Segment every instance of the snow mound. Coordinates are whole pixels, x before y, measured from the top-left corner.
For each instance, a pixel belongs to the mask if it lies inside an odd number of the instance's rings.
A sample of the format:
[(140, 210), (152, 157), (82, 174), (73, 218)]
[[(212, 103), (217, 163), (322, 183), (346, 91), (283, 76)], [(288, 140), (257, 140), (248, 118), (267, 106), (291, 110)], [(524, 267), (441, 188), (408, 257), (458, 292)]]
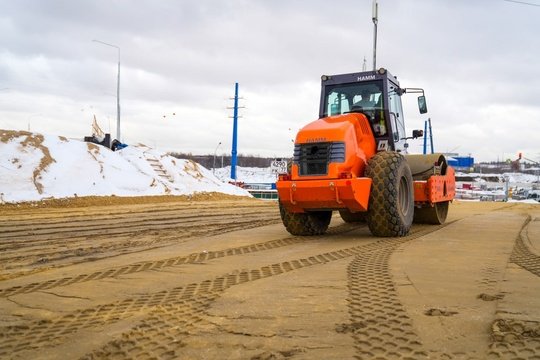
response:
[[(238, 165), (236, 169), (237, 181), (248, 183), (275, 183), (277, 179), (277, 175), (273, 173), (270, 167), (266, 168), (250, 167), (238, 167)], [(215, 175), (223, 181), (228, 182), (233, 180), (230, 177), (231, 171), (231, 167), (227, 165), (227, 167), (215, 169)]]
[(141, 144), (130, 146), (115, 152), (101, 146), (60, 136), (46, 135), (22, 131), (0, 130), (0, 202), (38, 201), (43, 199), (85, 196), (107, 196), (188, 195), (201, 192), (216, 192), (233, 195), (250, 196), (248, 192), (235, 186), (222, 182), (207, 169), (190, 160), (178, 159), (155, 150)]

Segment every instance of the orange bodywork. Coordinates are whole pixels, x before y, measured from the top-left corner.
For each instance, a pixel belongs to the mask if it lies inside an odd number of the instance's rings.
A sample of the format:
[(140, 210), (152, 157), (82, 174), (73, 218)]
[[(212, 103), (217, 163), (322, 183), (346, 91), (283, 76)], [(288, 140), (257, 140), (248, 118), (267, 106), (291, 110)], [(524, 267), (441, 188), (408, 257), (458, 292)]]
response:
[(432, 175), (427, 180), (421, 181), (414, 181), (414, 200), (417, 205), (430, 203), (429, 204), (440, 202), (453, 200), (455, 195), (455, 172), (452, 167), (448, 167), (445, 175)]
[(352, 178), (350, 179), (318, 180), (300, 181), (278, 181), (276, 185), (281, 203), (291, 212), (304, 212), (305, 209), (313, 210), (334, 209), (348, 209), (354, 212), (363, 211), (367, 211), (371, 186), (371, 178)]
[(375, 139), (368, 121), (365, 115), (358, 113), (351, 113), (319, 119), (305, 126), (298, 134), (295, 143), (299, 144), (323, 142), (343, 141), (347, 144), (357, 144), (357, 146), (346, 146), (345, 162), (333, 163), (328, 164), (327, 174), (321, 180), (321, 176), (301, 175), (297, 164), (292, 164), (291, 173), (285, 180), (282, 176), (276, 184), (280, 202), (291, 212), (302, 212), (306, 210), (329, 209), (348, 209), (354, 212), (367, 210), (372, 179), (363, 176), (368, 161), (376, 152)]
[[(325, 178), (332, 179), (338, 179), (342, 173), (350, 173), (353, 178), (363, 176), (368, 161), (376, 152), (376, 148), (375, 139), (370, 127), (369, 122), (365, 115), (358, 113), (349, 113), (351, 114), (338, 115), (317, 120), (305, 126), (297, 135), (295, 143), (297, 144), (321, 142), (327, 142), (342, 141), (346, 144), (357, 144), (357, 146), (347, 146), (345, 160), (343, 163), (331, 163), (328, 168), (328, 172)], [(291, 171), (292, 180), (301, 180), (320, 179), (320, 176), (305, 176), (299, 175), (299, 170), (297, 165), (293, 163)]]
[[(342, 142), (346, 144), (355, 144), (355, 146), (346, 146), (344, 161), (328, 163), (327, 174), (315, 175), (301, 175), (298, 164), (293, 163), (290, 174), (281, 175), (276, 184), (280, 202), (289, 212), (298, 213), (313, 210), (334, 210), (347, 209), (353, 212), (360, 212), (367, 211), (372, 180), (364, 175), (368, 161), (376, 154), (376, 147), (375, 138), (368, 120), (364, 114), (358, 113), (351, 113), (319, 119), (301, 129), (296, 138), (295, 144)], [(454, 199), (455, 190), (454, 169), (448, 167), (447, 175), (434, 175), (423, 181), (414, 181), (414, 200), (416, 205), (431, 204)]]

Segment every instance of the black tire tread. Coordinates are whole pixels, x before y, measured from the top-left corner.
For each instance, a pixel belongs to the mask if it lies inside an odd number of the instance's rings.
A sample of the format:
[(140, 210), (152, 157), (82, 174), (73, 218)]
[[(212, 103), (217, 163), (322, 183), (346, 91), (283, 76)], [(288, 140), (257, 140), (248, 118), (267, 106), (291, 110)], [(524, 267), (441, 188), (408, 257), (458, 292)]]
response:
[[(368, 226), (373, 235), (384, 237), (404, 236), (408, 234), (413, 220), (414, 205), (413, 184), (412, 175), (405, 158), (397, 152), (385, 151), (377, 154), (370, 159), (366, 171), (366, 176), (372, 179), (367, 218)], [(407, 179), (409, 187), (408, 195), (409, 199), (409, 207), (406, 214), (401, 214), (398, 203), (399, 195), (400, 182), (403, 175)]]
[(414, 223), (418, 223), (439, 225), (443, 224), (446, 220), (448, 212), (449, 206), (449, 201), (435, 203), (433, 207), (429, 206), (430, 207), (415, 208), (414, 217)]
[(346, 209), (342, 210), (339, 210), (339, 213), (343, 221), (347, 223), (361, 223), (366, 222), (366, 217), (367, 213), (365, 212), (358, 212), (354, 213)]
[(291, 213), (279, 203), (280, 214), (283, 223), (287, 231), (291, 234), (297, 236), (301, 236), (322, 235), (327, 231), (332, 215), (332, 211), (320, 211), (300, 213)]

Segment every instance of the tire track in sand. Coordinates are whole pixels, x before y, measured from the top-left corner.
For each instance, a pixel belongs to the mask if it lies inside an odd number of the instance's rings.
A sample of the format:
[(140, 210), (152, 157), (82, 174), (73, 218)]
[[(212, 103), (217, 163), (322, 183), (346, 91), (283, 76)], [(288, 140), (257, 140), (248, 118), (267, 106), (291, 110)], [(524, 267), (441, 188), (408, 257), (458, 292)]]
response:
[(248, 208), (252, 211), (240, 211), (236, 209), (237, 213), (233, 214), (223, 213), (214, 213), (207, 211), (202, 211), (194, 215), (191, 211), (187, 214), (181, 213), (171, 214), (159, 212), (154, 214), (136, 214), (129, 213), (122, 216), (100, 217), (95, 217), (79, 219), (72, 219), (68, 218), (52, 221), (42, 221), (38, 223), (33, 221), (16, 224), (2, 225), (2, 231), (0, 235), (0, 250), (8, 250), (12, 246), (31, 245), (65, 236), (71, 236), (76, 233), (80, 236), (111, 235), (126, 233), (126, 228), (131, 232), (136, 232), (148, 229), (155, 229), (158, 225), (160, 229), (174, 228), (186, 224), (205, 222), (207, 223), (213, 219), (221, 219), (224, 215), (232, 219), (240, 219), (246, 216), (251, 216), (255, 218), (263, 214), (276, 216), (280, 214), (274, 209), (264, 208), (259, 211), (253, 211), (258, 209)]
[[(399, 299), (389, 268), (390, 257), (397, 248), (411, 239), (405, 238), (398, 238), (382, 246), (356, 255), (348, 268), (350, 297), (349, 302), (350, 323), (339, 325), (337, 330), (346, 333), (351, 333), (354, 339), (358, 359), (479, 359), (473, 354), (451, 354), (444, 352), (426, 351), (423, 347), (420, 337), (414, 330), (413, 323)], [(533, 341), (523, 348), (524, 342), (517, 342), (510, 347), (507, 343), (493, 343), (486, 355), (491, 359), (528, 359), (531, 354), (540, 354), (540, 341)], [(515, 259), (527, 264), (531, 268), (531, 253), (524, 255), (523, 244), (519, 244), (521, 237), (517, 241), (513, 256), (516, 254)], [(521, 233), (523, 234), (529, 221), (525, 221)], [(525, 257), (529, 261), (522, 261)], [(518, 354), (523, 356), (512, 357)]]
[[(156, 270), (178, 265), (200, 263), (206, 261), (229, 256), (240, 255), (259, 251), (263, 251), (307, 241), (310, 237), (297, 237), (289, 236), (284, 238), (261, 243), (254, 244), (214, 251), (207, 251), (155, 261), (144, 261), (116, 268), (95, 272), (88, 274), (82, 274), (75, 277), (67, 277), (40, 282), (36, 282), (26, 285), (0, 289), (0, 298), (29, 293), (42, 290), (46, 290), (58, 287), (63, 286), (90, 281), (116, 277), (122, 275), (131, 274), (143, 271)], [(349, 224), (343, 224), (329, 229), (328, 234), (339, 234), (358, 229), (358, 226)]]
[(186, 335), (186, 331), (199, 323), (204, 312), (224, 291), (233, 286), (274, 276), (300, 269), (343, 259), (365, 252), (374, 252), (378, 249), (387, 247), (395, 241), (404, 242), (424, 236), (450, 224), (437, 227), (426, 226), (405, 238), (399, 239), (394, 238), (380, 239), (372, 243), (279, 263), (263, 266), (257, 269), (236, 271), (208, 280), (150, 294), (144, 294), (128, 299), (73, 312), (56, 320), (35, 322), (28, 325), (5, 327), (0, 333), (0, 356), (35, 350), (56, 345), (71, 340), (81, 329), (103, 327), (140, 314), (148, 314), (135, 326), (116, 339), (84, 357), (89, 359), (102, 358), (177, 358), (176, 350), (182, 347), (181, 338)]
[[(351, 323), (339, 325), (336, 331), (351, 334), (353, 338), (358, 359), (371, 359), (375, 358), (384, 359), (423, 359), (428, 357), (427, 353), (422, 350), (422, 345), (418, 336), (414, 331), (412, 323), (399, 299), (389, 268), (389, 260), (391, 255), (396, 248), (413, 239), (406, 236), (406, 238), (394, 238), (380, 243), (370, 249), (356, 255), (348, 267), (349, 309)], [(439, 227), (429, 233), (443, 228)]]
[(256, 218), (245, 218), (240, 221), (226, 221), (174, 229), (145, 230), (130, 234), (126, 233), (110, 236), (58, 239), (47, 243), (37, 248), (29, 248), (19, 251), (15, 250), (11, 252), (19, 255), (22, 251), (23, 255), (1, 256), (2, 264), (6, 264), (1, 275), (3, 280), (14, 278), (41, 271), (42, 267), (49, 269), (62, 267), (112, 257), (166, 246), (197, 237), (218, 235), (240, 230), (244, 230), (279, 223), (279, 218), (261, 219), (261, 216)]
[[(513, 319), (511, 314), (504, 314), (500, 318), (494, 321), (492, 325), (492, 342), (488, 354), (488, 359), (540, 359), (540, 321), (527, 321), (520, 319)], [(516, 240), (514, 248), (510, 258), (510, 261), (532, 274), (540, 278), (540, 257), (530, 249), (529, 244), (531, 244), (528, 234), (531, 222), (539, 221), (539, 219), (532, 220), (530, 215), (525, 222)]]
[[(111, 223), (100, 223), (99, 219), (89, 218), (84, 221), (77, 219), (74, 223), (71, 218), (65, 219), (58, 233), (55, 222), (54, 228), (36, 221), (26, 224), (22, 227), (5, 227), (1, 225), (0, 238), (0, 278), (7, 279), (37, 272), (44, 268), (60, 267), (92, 260), (162, 246), (197, 236), (207, 236), (272, 224), (280, 221), (276, 208), (263, 208), (245, 207), (239, 213), (232, 216), (222, 209), (218, 212), (195, 214), (186, 210), (172, 217), (158, 212), (149, 217), (144, 214), (133, 215), (129, 213)], [(13, 239), (12, 235), (24, 233), (22, 237)], [(47, 235), (36, 235), (41, 231), (46, 231)], [(169, 209), (163, 212), (169, 214)]]
[[(511, 256), (510, 261), (518, 265), (524, 269), (537, 276), (540, 276), (540, 256), (534, 253), (529, 247), (526, 243), (530, 243), (528, 236), (528, 228), (531, 222), (531, 217), (529, 216), (520, 233), (516, 240), (516, 243)], [(533, 221), (540, 221), (538, 218)]]

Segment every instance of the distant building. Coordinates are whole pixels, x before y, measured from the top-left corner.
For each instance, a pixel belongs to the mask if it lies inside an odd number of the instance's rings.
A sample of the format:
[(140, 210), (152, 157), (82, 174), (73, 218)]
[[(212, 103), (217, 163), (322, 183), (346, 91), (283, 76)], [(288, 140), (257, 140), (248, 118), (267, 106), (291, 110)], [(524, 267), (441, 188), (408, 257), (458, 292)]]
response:
[(470, 171), (473, 169), (474, 165), (474, 158), (470, 156), (457, 156), (453, 154), (448, 154), (446, 155), (448, 163), (448, 164), (458, 171)]

